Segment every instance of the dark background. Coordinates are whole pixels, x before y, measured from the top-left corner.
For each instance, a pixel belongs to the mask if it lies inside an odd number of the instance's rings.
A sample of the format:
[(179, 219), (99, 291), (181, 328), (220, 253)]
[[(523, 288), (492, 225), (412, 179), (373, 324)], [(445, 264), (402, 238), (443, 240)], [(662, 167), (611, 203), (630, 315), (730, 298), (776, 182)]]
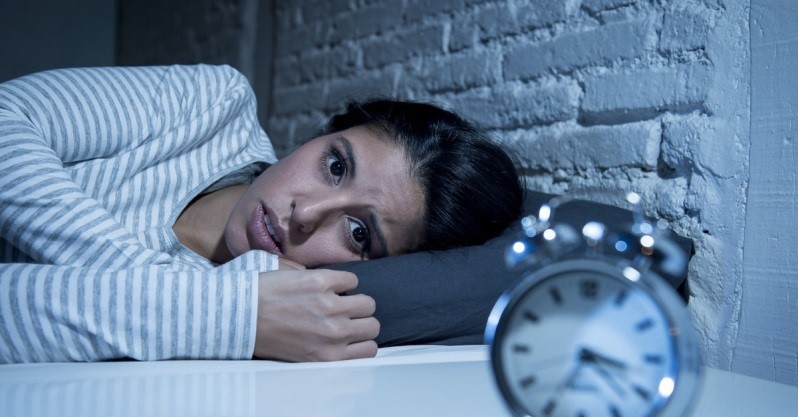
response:
[(33, 72), (53, 68), (81, 66), (106, 66), (115, 64), (117, 17), (117, 0), (35, 0), (17, 1), (3, 0), (0, 4), (0, 53), (3, 62), (0, 66), (0, 82)]

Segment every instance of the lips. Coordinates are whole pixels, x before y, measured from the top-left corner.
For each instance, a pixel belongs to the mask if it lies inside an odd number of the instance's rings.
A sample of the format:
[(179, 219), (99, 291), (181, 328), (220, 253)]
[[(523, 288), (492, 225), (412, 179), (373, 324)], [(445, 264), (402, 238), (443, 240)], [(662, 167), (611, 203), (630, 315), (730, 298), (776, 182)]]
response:
[(251, 248), (264, 250), (275, 255), (282, 256), (283, 254), (279, 246), (280, 237), (276, 230), (272, 224), (270, 216), (266, 212), (263, 205), (258, 204), (250, 216), (247, 226), (247, 237)]

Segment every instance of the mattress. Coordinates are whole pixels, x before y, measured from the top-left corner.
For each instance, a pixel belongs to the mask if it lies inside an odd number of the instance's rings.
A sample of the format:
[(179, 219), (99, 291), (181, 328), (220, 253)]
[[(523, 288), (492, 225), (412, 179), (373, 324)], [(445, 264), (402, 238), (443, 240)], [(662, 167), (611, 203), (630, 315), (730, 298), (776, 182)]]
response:
[[(381, 348), (376, 358), (320, 363), (288, 363), (272, 361), (190, 361), (71, 363), (0, 365), (0, 415), (8, 417), (75, 416), (334, 416), (363, 417), (419, 416), (498, 417), (510, 416), (493, 382), (486, 347), (481, 345), (462, 346), (412, 346)], [(699, 396), (694, 416), (793, 416), (798, 406), (798, 387), (707, 368), (703, 390)]]

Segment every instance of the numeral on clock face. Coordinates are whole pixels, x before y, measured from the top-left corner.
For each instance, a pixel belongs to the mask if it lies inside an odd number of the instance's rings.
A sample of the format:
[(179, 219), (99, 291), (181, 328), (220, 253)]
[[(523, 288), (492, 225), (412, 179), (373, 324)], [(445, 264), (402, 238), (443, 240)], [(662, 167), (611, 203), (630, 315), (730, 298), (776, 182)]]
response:
[(663, 363), (664, 359), (661, 355), (653, 354), (646, 354), (643, 359), (646, 363), (653, 364), (659, 364)]
[(529, 345), (521, 344), (515, 344), (513, 347), (513, 351), (516, 353), (520, 353), (525, 354), (530, 352), (530, 348)]
[(624, 304), (628, 296), (628, 290), (624, 289), (619, 292), (616, 297), (614, 301), (616, 307), (622, 307)]
[(531, 322), (536, 323), (538, 322), (539, 318), (536, 314), (529, 310), (525, 310), (523, 314), (524, 318)]
[(543, 414), (547, 416), (550, 416), (554, 410), (556, 406), (556, 404), (555, 400), (551, 399), (546, 405), (543, 409)]
[(556, 287), (551, 287), (549, 291), (549, 293), (551, 297), (555, 304), (560, 305), (562, 304), (562, 297), (560, 292), (558, 288)]
[(639, 396), (645, 401), (647, 401), (651, 398), (651, 394), (643, 388), (637, 385), (634, 385), (633, 388), (634, 392)]
[(654, 324), (653, 320), (651, 318), (647, 318), (637, 323), (635, 327), (638, 332), (643, 332), (651, 328)]
[(533, 376), (527, 376), (519, 381), (519, 386), (520, 384), (521, 388), (526, 389), (535, 384), (536, 378)]
[(579, 289), (580, 291), (580, 295), (584, 298), (592, 300), (596, 299), (598, 293), (599, 287), (599, 283), (594, 280), (581, 280)]

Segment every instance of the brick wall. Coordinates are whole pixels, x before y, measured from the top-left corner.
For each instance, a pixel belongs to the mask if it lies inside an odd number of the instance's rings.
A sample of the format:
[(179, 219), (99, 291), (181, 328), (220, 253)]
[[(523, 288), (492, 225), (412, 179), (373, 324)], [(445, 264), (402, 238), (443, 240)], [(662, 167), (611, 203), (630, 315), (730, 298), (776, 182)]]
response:
[(690, 307), (699, 329), (708, 364), (729, 370), (739, 321), (743, 232), (748, 163), (749, 55), (746, 1), (687, 0), (663, 1), (629, 0), (498, 1), (492, 0), (275, 0), (276, 29), (272, 107), (267, 130), (282, 153), (307, 140), (330, 112), (340, 108), (343, 100), (377, 94), (435, 101), (489, 127), (499, 136), (523, 152), (530, 188), (559, 193), (580, 186), (631, 188), (641, 191), (652, 215), (668, 220), (676, 231), (693, 239), (697, 251), (690, 265), (692, 281)]

